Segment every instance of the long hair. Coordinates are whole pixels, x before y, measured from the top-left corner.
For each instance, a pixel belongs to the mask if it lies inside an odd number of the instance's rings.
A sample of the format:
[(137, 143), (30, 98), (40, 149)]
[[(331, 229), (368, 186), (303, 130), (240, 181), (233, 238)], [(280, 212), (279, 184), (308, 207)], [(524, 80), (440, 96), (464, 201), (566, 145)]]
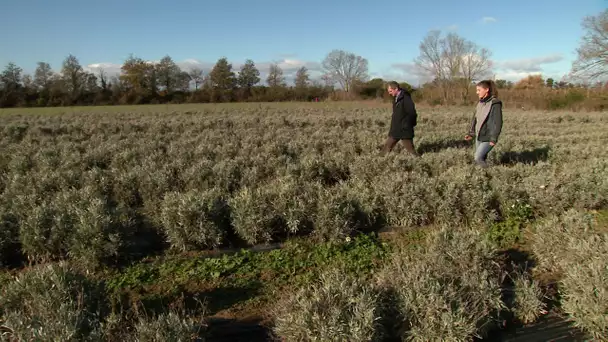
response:
[(479, 82), (478, 81), (477, 86), (479, 86), (489, 90), (489, 96), (492, 96), (497, 97), (498, 94), (497, 87), (494, 81), (492, 80), (483, 80)]

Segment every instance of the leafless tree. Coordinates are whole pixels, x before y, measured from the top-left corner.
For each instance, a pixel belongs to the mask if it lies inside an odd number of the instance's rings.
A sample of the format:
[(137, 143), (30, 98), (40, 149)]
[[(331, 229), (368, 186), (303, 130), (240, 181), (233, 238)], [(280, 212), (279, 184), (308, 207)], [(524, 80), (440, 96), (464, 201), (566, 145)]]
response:
[(193, 68), (188, 72), (190, 79), (194, 82), (195, 88), (195, 90), (198, 90), (199, 86), (203, 83), (204, 73), (202, 69), (200, 68)]
[(588, 80), (593, 80), (603, 78), (608, 76), (608, 8), (596, 16), (588, 16), (583, 19), (582, 27), (587, 31), (583, 38), (581, 46), (577, 48), (578, 58), (573, 62), (572, 69), (572, 75), (576, 78), (584, 78)]
[(490, 51), (484, 48), (480, 48), (476, 44), (461, 37), (452, 32), (442, 39), (440, 31), (435, 30), (430, 32), (419, 45), (420, 54), (414, 61), (420, 71), (433, 77), (436, 84), (441, 88), (445, 101), (449, 99), (449, 90), (456, 87), (461, 88), (461, 96), (465, 99), (468, 97), (469, 89), (472, 82), (488, 75), (491, 70)]
[(270, 65), (269, 72), (267, 78), (267, 82), (269, 86), (270, 87), (276, 87), (285, 86), (283, 71), (278, 64), (274, 63)]
[(108, 90), (108, 79), (107, 74), (104, 70), (103, 68), (99, 68), (98, 71), (98, 77), (100, 81), (100, 85), (102, 90), (104, 91)]
[(351, 87), (359, 81), (362, 82), (367, 80), (368, 76), (368, 63), (367, 59), (349, 52), (341, 50), (332, 50), (325, 58), (322, 63), (322, 67), (325, 73), (327, 79), (338, 83), (347, 92), (351, 91), (353, 87)]

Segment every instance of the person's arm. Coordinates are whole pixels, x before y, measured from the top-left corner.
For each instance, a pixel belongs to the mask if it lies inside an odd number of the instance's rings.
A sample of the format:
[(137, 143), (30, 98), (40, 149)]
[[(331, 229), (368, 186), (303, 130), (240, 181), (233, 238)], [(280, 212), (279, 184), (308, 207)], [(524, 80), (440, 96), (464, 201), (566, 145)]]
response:
[(499, 136), (501, 132), (503, 123), (502, 112), (502, 102), (497, 102), (492, 105), (490, 112), (490, 117), (489, 134), (491, 143), (496, 144)]
[(469, 128), (469, 131), (467, 135), (465, 135), (465, 139), (470, 139), (475, 136), (476, 118), (476, 112), (475, 114), (474, 112), (473, 117), (471, 124)]
[(412, 127), (416, 125), (416, 119), (417, 114), (415, 109), (415, 105), (409, 93), (405, 93), (403, 98), (402, 105), (402, 111), (403, 119), (404, 117), (407, 121), (407, 125), (411, 125)]

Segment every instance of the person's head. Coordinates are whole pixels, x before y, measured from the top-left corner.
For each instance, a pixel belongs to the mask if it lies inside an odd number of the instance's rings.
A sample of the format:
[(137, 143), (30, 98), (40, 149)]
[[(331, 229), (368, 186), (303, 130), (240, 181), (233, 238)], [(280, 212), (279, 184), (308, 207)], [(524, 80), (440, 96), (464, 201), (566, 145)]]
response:
[(395, 81), (390, 81), (389, 83), (388, 81), (387, 87), (388, 93), (392, 96), (396, 96), (399, 92), (400, 88), (399, 84)]
[(483, 80), (479, 82), (478, 82), (476, 86), (476, 92), (479, 98), (482, 99), (492, 96), (496, 97), (498, 92), (495, 84), (493, 80)]

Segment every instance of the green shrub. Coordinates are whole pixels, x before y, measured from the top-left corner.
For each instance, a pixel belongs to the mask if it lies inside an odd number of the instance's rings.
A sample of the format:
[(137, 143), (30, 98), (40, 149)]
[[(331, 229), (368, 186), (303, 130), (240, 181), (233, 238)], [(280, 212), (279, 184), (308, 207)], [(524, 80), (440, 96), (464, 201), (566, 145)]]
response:
[(382, 310), (378, 294), (369, 282), (356, 276), (336, 268), (322, 273), (317, 281), (299, 290), (278, 304), (275, 310), (275, 325), (273, 331), (282, 341), (381, 341), (383, 336), (383, 330), (381, 322)]
[(189, 191), (185, 193), (171, 192), (166, 194), (161, 205), (160, 220), (168, 241), (175, 250), (185, 251), (198, 248), (215, 248), (221, 245), (229, 229), (230, 219), (226, 197), (221, 191), (213, 189), (202, 192)]
[(559, 261), (563, 270), (563, 276), (560, 282), (560, 291), (563, 310), (574, 319), (575, 325), (590, 333), (597, 339), (601, 341), (608, 341), (608, 234), (595, 234), (576, 240), (571, 240), (567, 248), (571, 256)]
[(99, 323), (103, 313), (103, 304), (99, 287), (79, 274), (72, 271), (65, 265), (47, 265), (33, 268), (20, 274), (12, 281), (0, 289), (0, 322), (9, 340), (68, 341), (98, 341), (102, 337)]
[(592, 233), (594, 229), (592, 218), (590, 215), (572, 209), (567, 211), (562, 216), (551, 216), (536, 223), (532, 228), (531, 243), (530, 247), (537, 261), (537, 270), (561, 273), (563, 270), (563, 262), (567, 260), (576, 261), (579, 257), (579, 252), (575, 250), (570, 250), (569, 245), (574, 241), (582, 239)]
[(18, 243), (19, 241), (19, 228), (17, 218), (11, 213), (4, 210), (0, 207), (0, 267), (1, 267), (8, 263), (10, 258), (16, 255), (16, 251), (19, 247)]
[(547, 304), (543, 300), (545, 297), (543, 290), (537, 280), (532, 279), (530, 275), (522, 271), (517, 271), (513, 277), (513, 305), (511, 309), (516, 319), (525, 324), (530, 324), (536, 321), (541, 315), (546, 313)]
[(142, 342), (162, 342), (169, 341), (182, 342), (193, 341), (204, 342), (205, 339), (202, 333), (202, 324), (196, 320), (173, 312), (163, 313), (154, 318), (141, 318), (135, 323), (133, 341)]
[(495, 251), (479, 231), (451, 228), (445, 228), (429, 233), (426, 243), (415, 249), (408, 248), (396, 251), (378, 277), (379, 283), (386, 293), (392, 293), (399, 313), (394, 323), (404, 340), (413, 341), (446, 340), (461, 341), (482, 336), (490, 329), (496, 326), (498, 315), (505, 307), (501, 299), (501, 285), (503, 275), (499, 265), (494, 261)]
[(251, 244), (265, 243), (292, 235), (310, 231), (316, 210), (315, 205), (319, 187), (316, 183), (303, 183), (290, 177), (276, 179), (269, 183), (251, 187), (245, 187), (239, 190), (229, 202), (231, 209), (233, 227), (240, 237)]
[(67, 247), (66, 243), (72, 230), (73, 224), (72, 219), (64, 208), (59, 208), (58, 203), (50, 199), (45, 199), (40, 203), (36, 203), (35, 196), (21, 196), (17, 199), (19, 226), (19, 237), (22, 249), (27, 258), (33, 261), (44, 261), (58, 258), (66, 255), (67, 251)]
[(559, 289), (563, 311), (572, 317), (576, 325), (600, 340), (605, 340), (608, 335), (608, 319), (606, 315), (608, 308), (608, 234), (599, 227), (591, 215), (571, 209), (561, 216), (551, 217), (536, 225), (532, 239), (532, 249), (539, 262), (538, 271), (544, 271), (553, 272), (559, 275)]
[(104, 196), (98, 192), (95, 186), (87, 186), (80, 190), (69, 190), (59, 195), (56, 200), (57, 205), (65, 210), (71, 224), (67, 246), (68, 256), (88, 268), (95, 268), (109, 261), (113, 257), (118, 257), (118, 253), (122, 245), (122, 232), (119, 231), (118, 214)]

